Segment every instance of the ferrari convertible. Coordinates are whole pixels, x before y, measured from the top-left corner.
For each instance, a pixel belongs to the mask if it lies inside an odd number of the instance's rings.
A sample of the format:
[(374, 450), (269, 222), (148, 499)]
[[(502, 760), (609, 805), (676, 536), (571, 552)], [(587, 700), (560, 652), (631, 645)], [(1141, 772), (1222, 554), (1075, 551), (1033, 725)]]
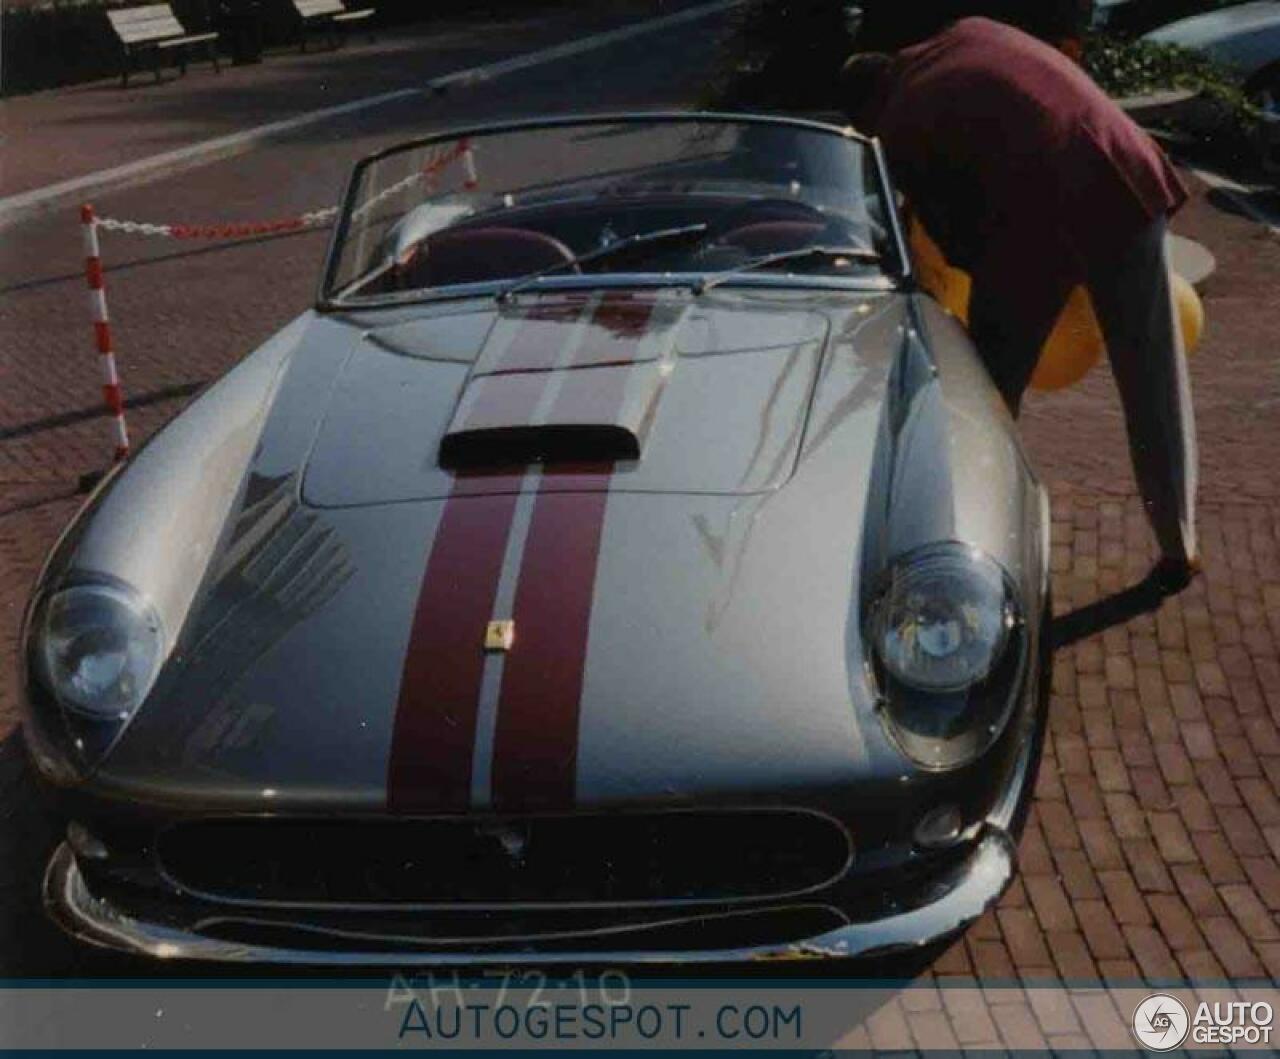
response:
[(945, 940), (989, 908), (1015, 873), (1015, 845), (1039, 767), (1048, 674), (1048, 507), (1008, 416), (963, 328), (917, 289), (880, 147), (853, 131), (815, 122), (730, 115), (648, 113), (491, 125), (400, 144), (356, 164), (333, 235), (317, 303), (211, 387), (96, 489), (50, 553), (27, 610), (22, 647), (26, 745), (66, 830), (45, 874), (45, 907), (60, 926), (84, 942), (154, 957), (313, 964), (695, 963), (876, 956)]

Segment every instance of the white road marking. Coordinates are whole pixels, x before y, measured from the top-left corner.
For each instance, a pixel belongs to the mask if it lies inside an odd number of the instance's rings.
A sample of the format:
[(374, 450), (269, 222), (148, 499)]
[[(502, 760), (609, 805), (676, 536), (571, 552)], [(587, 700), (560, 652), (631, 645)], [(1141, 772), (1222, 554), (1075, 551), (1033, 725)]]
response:
[(1253, 190), (1219, 174), (1199, 168), (1192, 168), (1192, 173), (1207, 185), (1223, 194), (1247, 216), (1252, 220), (1268, 228), (1272, 235), (1280, 235), (1280, 218), (1273, 216), (1255, 204), (1251, 198)]
[(67, 202), (149, 178), (167, 175), (243, 152), (264, 141), (298, 129), (450, 87), (485, 82), (518, 71), (552, 63), (636, 37), (707, 17), (741, 4), (745, 0), (715, 0), (691, 8), (481, 66), (442, 75), (419, 86), (400, 89), (300, 114), (128, 163), (0, 199), (0, 228)]

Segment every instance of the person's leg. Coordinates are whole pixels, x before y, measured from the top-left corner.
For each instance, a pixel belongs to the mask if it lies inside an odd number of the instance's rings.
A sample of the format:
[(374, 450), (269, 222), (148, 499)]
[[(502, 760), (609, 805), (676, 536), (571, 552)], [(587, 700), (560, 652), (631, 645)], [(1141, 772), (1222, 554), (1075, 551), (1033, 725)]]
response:
[(1195, 520), (1198, 460), (1189, 378), (1178, 318), (1168, 277), (1164, 218), (1159, 218), (1114, 257), (1090, 269), (1089, 288), (1107, 346), (1109, 358), (1124, 409), (1134, 471), (1150, 521), (1165, 559), (1177, 564), (1196, 562), (1198, 555)]
[(1069, 275), (1046, 269), (1035, 252), (988, 256), (982, 269), (975, 275), (969, 310), (969, 330), (980, 355), (1014, 417), (1018, 417), (1022, 397), (1038, 362), (1041, 351), (1066, 302), (1074, 283)]

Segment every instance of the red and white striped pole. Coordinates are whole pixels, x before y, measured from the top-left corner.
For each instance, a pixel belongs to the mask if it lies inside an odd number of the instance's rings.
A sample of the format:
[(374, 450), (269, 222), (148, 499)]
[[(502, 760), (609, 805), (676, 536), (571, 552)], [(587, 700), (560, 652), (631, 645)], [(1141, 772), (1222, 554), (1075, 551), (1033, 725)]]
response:
[(124, 460), (129, 454), (129, 438), (124, 415), (124, 403), (114, 354), (105, 294), (104, 281), (96, 219), (92, 205), (85, 203), (80, 209), (86, 259), (86, 274), (90, 295), (90, 306), (95, 335), (95, 345), (100, 356), (104, 402), (114, 421), (115, 460)]
[(479, 185), (478, 173), (475, 161), (473, 148), (470, 139), (463, 139), (460, 144), (464, 169), (464, 189), (469, 190), (476, 190)]

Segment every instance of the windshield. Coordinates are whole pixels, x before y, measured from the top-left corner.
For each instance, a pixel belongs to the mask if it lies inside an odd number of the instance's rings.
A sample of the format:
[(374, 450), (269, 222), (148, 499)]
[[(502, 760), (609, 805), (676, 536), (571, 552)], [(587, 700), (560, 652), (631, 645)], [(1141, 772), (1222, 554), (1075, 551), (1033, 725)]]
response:
[(325, 301), (364, 302), (491, 290), (498, 295), (550, 285), (593, 286), (609, 276), (649, 282), (703, 284), (719, 274), (724, 282), (819, 281), (827, 285), (858, 285), (896, 273), (901, 260), (871, 144), (832, 127), (784, 120), (665, 115), (554, 121), (452, 134), (396, 148), (359, 163), (353, 178), (331, 254), (324, 295)]

